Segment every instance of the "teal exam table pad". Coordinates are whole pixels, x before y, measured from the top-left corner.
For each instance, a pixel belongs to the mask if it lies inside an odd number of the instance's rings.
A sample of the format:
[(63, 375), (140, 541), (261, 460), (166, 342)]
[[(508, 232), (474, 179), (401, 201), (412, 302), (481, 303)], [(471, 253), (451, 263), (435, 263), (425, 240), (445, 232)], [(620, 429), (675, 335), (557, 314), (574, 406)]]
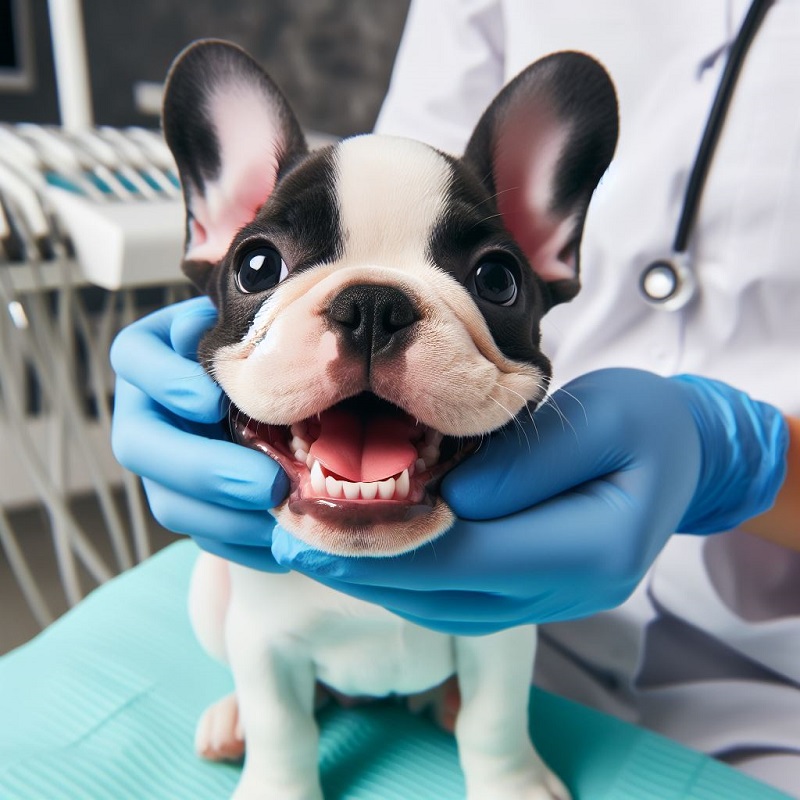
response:
[[(182, 540), (100, 588), (35, 639), (0, 659), (0, 800), (208, 800), (228, 797), (237, 783), (239, 765), (206, 763), (193, 753), (194, 723), (207, 705), (233, 689), (229, 671), (206, 655), (194, 639), (186, 609), (188, 582), (197, 551), (192, 542)], [(530, 696), (533, 739), (543, 756), (580, 800), (786, 800), (784, 796), (711, 759), (648, 732), (534, 688)], [(412, 715), (401, 704), (381, 702), (353, 708), (328, 707), (320, 713), (320, 767), (326, 800), (459, 800), (465, 796), (454, 739), (425, 717)]]

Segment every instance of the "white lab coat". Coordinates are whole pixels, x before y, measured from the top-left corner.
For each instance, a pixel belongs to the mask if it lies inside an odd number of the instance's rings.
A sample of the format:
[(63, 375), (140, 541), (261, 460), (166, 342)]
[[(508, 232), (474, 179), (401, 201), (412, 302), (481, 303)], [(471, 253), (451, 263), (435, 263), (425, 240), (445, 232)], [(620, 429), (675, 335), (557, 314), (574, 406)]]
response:
[[(645, 304), (637, 290), (641, 269), (655, 257), (669, 254), (689, 173), (724, 63), (724, 48), (734, 37), (749, 4), (744, 0), (559, 0), (420, 0), (412, 6), (390, 89), (377, 125), (378, 131), (416, 137), (455, 154), (461, 151), (478, 117), (499, 88), (535, 58), (558, 49), (583, 49), (604, 63), (615, 81), (620, 102), (621, 136), (616, 158), (597, 191), (586, 225), (582, 254), (583, 291), (574, 302), (554, 309), (544, 322), (545, 351), (554, 358), (556, 384), (597, 367), (626, 365), (668, 374), (691, 372), (723, 380), (794, 415), (800, 414), (800, 1), (782, 0), (771, 8), (748, 54), (713, 163), (690, 248), (701, 289), (698, 301), (678, 312), (663, 312)], [(632, 598), (620, 608), (582, 621), (545, 627), (536, 678), (547, 687), (612, 712), (735, 763), (790, 792), (800, 793), (800, 555), (739, 532), (714, 537), (675, 536)]]

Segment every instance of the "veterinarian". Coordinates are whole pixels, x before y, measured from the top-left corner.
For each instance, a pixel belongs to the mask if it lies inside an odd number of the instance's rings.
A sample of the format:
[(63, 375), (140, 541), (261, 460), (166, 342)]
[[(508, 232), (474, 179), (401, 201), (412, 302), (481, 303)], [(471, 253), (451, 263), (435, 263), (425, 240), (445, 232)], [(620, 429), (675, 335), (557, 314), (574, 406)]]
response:
[(544, 622), (536, 676), (540, 685), (653, 729), (720, 758), (792, 794), (800, 787), (800, 414), (800, 121), (796, 101), (800, 70), (800, 4), (782, 0), (763, 13), (748, 47), (697, 192), (688, 191), (712, 107), (720, 97), (721, 77), (750, 7), (745, 0), (650, 2), (440, 0), (413, 4), (377, 130), (424, 140), (458, 154), (481, 111), (504, 82), (537, 57), (558, 49), (584, 49), (605, 64), (617, 84), (623, 128), (616, 158), (595, 196), (583, 239), (583, 292), (545, 317), (543, 350), (553, 358), (559, 390), (525, 431), (498, 437), (445, 480), (442, 493), (461, 519), (449, 534), (411, 558), (356, 560), (326, 558), (274, 528), (266, 510), (283, 500), (289, 484), (272, 461), (224, 440), (222, 395), (194, 360), (197, 341), (216, 316), (207, 300), (194, 300), (161, 310), (120, 333), (111, 355), (118, 376), (113, 445), (121, 463), (142, 475), (154, 515), (168, 528), (190, 534), (207, 550), (265, 569), (296, 568), (430, 627), (458, 633), (482, 633), (525, 622)]

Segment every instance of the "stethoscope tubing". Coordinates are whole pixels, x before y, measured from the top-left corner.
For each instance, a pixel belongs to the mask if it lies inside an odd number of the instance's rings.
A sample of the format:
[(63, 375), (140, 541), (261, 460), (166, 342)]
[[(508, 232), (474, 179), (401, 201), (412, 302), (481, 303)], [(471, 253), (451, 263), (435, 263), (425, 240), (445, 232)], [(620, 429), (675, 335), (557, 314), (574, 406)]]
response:
[(737, 82), (747, 54), (758, 30), (774, 0), (753, 0), (731, 48), (716, 92), (687, 183), (679, 219), (673, 240), (671, 256), (652, 261), (641, 272), (639, 283), (640, 292), (646, 301), (655, 307), (670, 311), (681, 309), (696, 295), (697, 283), (688, 251), (688, 247), (695, 225), (704, 189)]
[(730, 105), (731, 100), (748, 51), (762, 22), (774, 0), (754, 0), (749, 9), (730, 51), (710, 112), (687, 185), (681, 214), (676, 230), (672, 248), (675, 253), (685, 252), (693, 229), (703, 191)]

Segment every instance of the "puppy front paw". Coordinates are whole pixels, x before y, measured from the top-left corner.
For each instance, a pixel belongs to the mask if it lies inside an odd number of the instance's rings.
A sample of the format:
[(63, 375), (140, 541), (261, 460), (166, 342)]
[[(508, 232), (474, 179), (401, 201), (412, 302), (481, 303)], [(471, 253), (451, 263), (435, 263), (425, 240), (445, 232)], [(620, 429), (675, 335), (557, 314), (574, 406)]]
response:
[(423, 692), (407, 696), (406, 701), (407, 707), (412, 714), (428, 714), (439, 727), (451, 734), (455, 732), (456, 721), (461, 703), (459, 687), (456, 676), (452, 676), (437, 686)]
[(324, 800), (321, 790), (318, 785), (297, 784), (293, 785), (283, 784), (279, 786), (275, 786), (264, 780), (251, 780), (244, 773), (230, 800)]
[(467, 800), (572, 800), (571, 794), (558, 777), (542, 763), (540, 768), (524, 777), (516, 776), (505, 784), (501, 781), (494, 781), (491, 785), (481, 786), (471, 786), (468, 792)]
[(235, 694), (231, 693), (208, 707), (203, 713), (196, 727), (195, 740), (195, 750), (203, 758), (214, 761), (241, 761), (245, 752), (245, 739), (239, 716), (238, 702)]
[(572, 800), (571, 794), (559, 778), (546, 767), (538, 785), (529, 787), (519, 796), (519, 800)]

